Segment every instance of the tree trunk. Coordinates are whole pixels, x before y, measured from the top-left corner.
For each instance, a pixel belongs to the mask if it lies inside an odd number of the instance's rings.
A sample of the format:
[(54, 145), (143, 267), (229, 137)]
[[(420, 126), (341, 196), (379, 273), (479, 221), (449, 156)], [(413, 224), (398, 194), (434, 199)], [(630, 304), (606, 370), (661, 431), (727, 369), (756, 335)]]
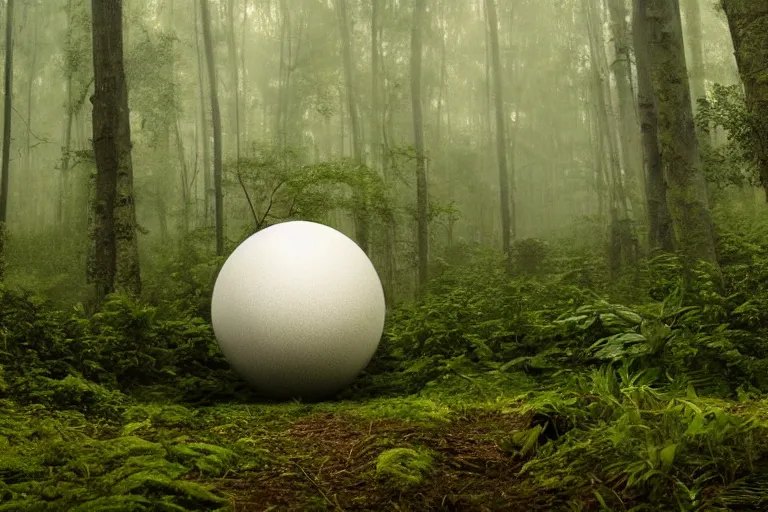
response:
[(609, 188), (611, 223), (614, 224), (628, 218), (628, 208), (626, 194), (622, 178), (619, 151), (619, 142), (617, 136), (617, 128), (612, 122), (613, 118), (610, 85), (607, 75), (609, 72), (601, 26), (600, 15), (594, 3), (589, 0), (583, 2), (590, 42), (590, 55), (595, 97), (597, 104), (598, 123), (600, 136), (605, 139), (608, 159), (607, 174), (609, 181)]
[(653, 94), (656, 101), (660, 147), (662, 156), (662, 168), (668, 183), (667, 200), (674, 228), (675, 239), (679, 244), (688, 270), (692, 269), (697, 261), (702, 260), (717, 265), (712, 222), (708, 206), (706, 185), (699, 154), (699, 147), (694, 127), (689, 84), (685, 60), (679, 4), (679, 0), (641, 0), (639, 15), (645, 19), (641, 26), (647, 27), (648, 59)]
[[(385, 161), (381, 136), (383, 125), (380, 102), (380, 96), (382, 85), (380, 73), (380, 61), (381, 55), (379, 35), (381, 30), (380, 15), (381, 0), (372, 0), (371, 9), (371, 127), (370, 132), (371, 160), (373, 168), (382, 173), (386, 185), (388, 172), (383, 169)], [(392, 304), (395, 300), (394, 281), (394, 260), (395, 256), (394, 247), (394, 228), (395, 218), (385, 220), (384, 274), (383, 285), (388, 304)]]
[(69, 164), (71, 148), (72, 134), (72, 128), (74, 117), (74, 107), (72, 101), (72, 76), (69, 74), (66, 87), (67, 93), (67, 102), (65, 123), (64, 130), (64, 141), (62, 152), (61, 166), (59, 176), (59, 185), (57, 211), (57, 220), (59, 225), (63, 225), (67, 216), (65, 212), (65, 202), (69, 185)]
[(428, 196), (424, 144), (423, 119), (421, 100), (422, 48), (422, 29), (425, 12), (425, 0), (414, 0), (414, 7), (412, 25), (411, 50), (411, 90), (414, 132), (414, 143), (416, 155), (417, 211), (418, 278), (417, 285), (417, 292), (420, 296), (425, 292), (428, 276), (429, 237), (428, 232)]
[(240, 130), (239, 85), (239, 77), (237, 51), (235, 40), (235, 15), (234, 0), (228, 0), (227, 9), (228, 18), (227, 45), (230, 61), (230, 65), (233, 94), (232, 110), (233, 114), (232, 118), (234, 131), (235, 145), (236, 165), (239, 170), (240, 148), (240, 141), (241, 143)]
[(7, 213), (8, 207), (9, 171), (11, 133), (13, 61), (13, 18), (14, 0), (7, 0), (6, 9), (5, 65), (3, 134), (2, 173), (0, 179), (0, 281), (4, 279), (5, 269), (5, 250)]
[(493, 74), (493, 82), (495, 101), (496, 135), (497, 143), (497, 155), (499, 174), (499, 182), (501, 213), (502, 237), (502, 248), (507, 260), (508, 269), (511, 269), (511, 259), (510, 240), (515, 234), (515, 229), (513, 225), (513, 221), (510, 217), (510, 199), (514, 200), (510, 195), (507, 163), (506, 130), (502, 81), (502, 73), (499, 49), (498, 24), (495, 2), (494, 0), (485, 0), (491, 50), (491, 62)]
[(240, 67), (242, 77), (241, 81), (243, 104), (245, 108), (242, 110), (241, 115), (242, 134), (241, 138), (246, 141), (246, 149), (247, 147), (249, 122), (247, 117), (248, 111), (247, 67), (246, 64), (246, 40), (249, 0), (244, 0), (243, 11), (241, 40), (240, 51), (241, 62)]
[[(354, 85), (354, 72), (351, 45), (351, 41), (349, 21), (347, 10), (346, 0), (337, 0), (337, 8), (341, 37), (342, 54), (347, 104), (347, 109), (350, 121), (352, 153), (353, 159), (359, 164), (363, 164), (362, 144)], [(367, 200), (362, 193), (356, 192), (357, 200), (360, 210), (355, 216), (356, 237), (359, 245), (364, 252), (369, 253), (369, 228), (367, 214)]]
[(206, 73), (205, 66), (200, 47), (198, 34), (203, 30), (198, 31), (198, 17), (199, 3), (194, 8), (195, 41), (196, 49), (198, 70), (199, 92), (200, 118), (201, 134), (203, 155), (202, 170), (203, 170), (204, 202), (204, 225), (207, 229), (210, 225), (211, 211), (211, 197), (215, 195), (211, 181), (210, 156), (210, 141), (208, 133), (208, 129), (206, 111), (204, 77)]
[(141, 291), (133, 186), (133, 178), (128, 98), (123, 62), (122, 0), (92, 0), (94, 93), (91, 99), (93, 106), (93, 143), (96, 166), (95, 228), (94, 232), (96, 253), (92, 268), (92, 276), (96, 290), (96, 307), (100, 306), (107, 294), (114, 290), (138, 296)]
[(26, 119), (27, 129), (25, 155), (28, 168), (29, 167), (31, 152), (31, 140), (33, 135), (32, 128), (33, 94), (34, 84), (37, 72), (38, 46), (38, 28), (39, 24), (36, 11), (32, 14), (34, 24), (32, 46), (32, 56), (28, 73), (27, 92), (27, 106)]
[(648, 240), (651, 249), (660, 249), (666, 252), (674, 251), (672, 222), (667, 205), (666, 191), (667, 187), (663, 173), (658, 135), (658, 122), (656, 110), (656, 103), (651, 82), (648, 60), (647, 47), (648, 49), (646, 18), (639, 10), (644, 8), (645, 0), (634, 0), (633, 25), (633, 41), (638, 81), (638, 105), (641, 127), (641, 138), (645, 159), (646, 208), (649, 227)]
[(692, 98), (692, 105), (695, 113), (698, 109), (698, 100), (702, 99), (706, 99), (705, 76), (705, 69), (703, 47), (703, 39), (701, 13), (699, 0), (681, 0), (681, 6), (686, 19), (687, 36), (684, 41), (689, 45), (690, 59), (689, 73)]
[[(286, 70), (287, 66), (285, 61), (287, 28), (290, 22), (289, 17), (289, 12), (286, 4), (286, 0), (279, 0), (281, 25), (280, 28), (280, 47), (279, 64), (278, 85), (277, 108), (275, 122), (275, 135), (281, 147), (285, 146), (284, 121), (284, 114), (283, 110), (284, 104), (283, 97), (287, 94), (286, 77)], [(291, 41), (287, 41), (289, 45)]]
[[(57, 221), (60, 226), (64, 224), (67, 216), (65, 212), (65, 204), (67, 193), (69, 189), (69, 165), (72, 137), (72, 129), (74, 118), (75, 109), (72, 94), (73, 70), (70, 69), (70, 63), (66, 64), (66, 94), (67, 100), (65, 114), (65, 118), (61, 165), (58, 182)], [(67, 45), (72, 36), (72, 20), (73, 16), (72, 11), (73, 7), (72, 0), (68, 0), (67, 7)]]
[[(629, 31), (626, 19), (627, 12), (625, 0), (607, 0), (611, 21), (615, 55), (611, 69), (615, 79), (619, 104), (619, 119), (622, 153), (626, 174), (635, 183), (631, 190), (642, 197), (645, 183), (642, 167), (642, 159), (637, 116), (631, 80), (632, 75), (630, 51)], [(633, 201), (633, 204), (642, 204), (642, 201)]]
[(768, 203), (768, 3), (764, 0), (723, 0), (723, 7), (727, 17), (735, 52), (736, 60), (741, 78), (744, 85), (747, 109), (750, 114), (751, 130), (757, 153), (760, 180), (765, 192), (765, 198)]
[(240, 165), (241, 151), (240, 118), (240, 109), (239, 80), (237, 50), (235, 40), (235, 23), (234, 0), (229, 0), (228, 5), (228, 18), (229, 26), (227, 32), (227, 39), (231, 70), (231, 75), (233, 91), (233, 102), (232, 106), (233, 114), (235, 143), (235, 168), (236, 174), (255, 224), (255, 228), (258, 229), (259, 221), (246, 185), (242, 177)]
[(371, 0), (371, 128), (370, 132), (371, 156), (372, 167), (379, 170), (382, 159), (381, 146), (381, 139), (380, 135), (381, 129), (380, 96), (381, 82), (379, 66), (380, 52), (379, 48), (380, 0)]
[(213, 163), (215, 207), (216, 253), (218, 257), (224, 255), (224, 224), (222, 178), (222, 150), (221, 117), (218, 99), (216, 74), (211, 33), (211, 27), (208, 0), (200, 0), (202, 19), (203, 36), (211, 100), (213, 139)]

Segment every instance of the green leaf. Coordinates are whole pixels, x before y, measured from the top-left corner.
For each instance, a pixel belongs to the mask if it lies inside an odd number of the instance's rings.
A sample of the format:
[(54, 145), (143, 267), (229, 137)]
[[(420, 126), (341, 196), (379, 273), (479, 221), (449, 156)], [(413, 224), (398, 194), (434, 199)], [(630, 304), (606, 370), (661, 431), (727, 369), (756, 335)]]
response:
[(675, 459), (677, 444), (673, 443), (666, 446), (660, 451), (659, 456), (662, 466), (662, 468), (667, 469), (672, 465)]

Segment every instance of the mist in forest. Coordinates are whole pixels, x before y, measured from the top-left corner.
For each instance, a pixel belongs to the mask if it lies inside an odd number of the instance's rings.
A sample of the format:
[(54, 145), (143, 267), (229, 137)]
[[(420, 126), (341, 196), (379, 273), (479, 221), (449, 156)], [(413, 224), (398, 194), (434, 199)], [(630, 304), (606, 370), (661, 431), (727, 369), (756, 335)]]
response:
[(509, 511), (768, 510), (768, 0), (0, 0), (2, 75), (0, 178), (0, 511), (317, 510)]
[[(632, 37), (633, 9), (621, 1), (568, 0), (497, 2), (480, 0), (431, 2), (324, 0), (265, 0), (173, 1), (127, 0), (122, 3), (122, 64), (127, 85), (136, 237), (142, 270), (150, 281), (158, 262), (185, 244), (180, 252), (198, 251), (200, 261), (214, 254), (225, 255), (248, 235), (268, 225), (292, 219), (317, 220), (350, 234), (375, 262), (390, 297), (409, 297), (425, 283), (428, 265), (459, 247), (477, 244), (509, 253), (520, 240), (570, 237), (573, 243), (608, 243), (617, 236), (621, 245), (648, 246), (648, 183), (638, 104), (638, 74)], [(97, 158), (94, 154), (94, 40), (109, 26), (95, 27), (89, 1), (16, 1), (12, 27), (12, 103), (7, 216), (9, 279), (34, 288), (84, 289), (99, 223), (89, 205), (97, 200)], [(714, 83), (724, 87), (740, 84), (727, 18), (715, 5), (683, 0), (682, 23), (693, 109)], [(726, 145), (728, 132), (716, 127), (708, 135), (710, 145)], [(104, 61), (119, 58), (107, 50)]]

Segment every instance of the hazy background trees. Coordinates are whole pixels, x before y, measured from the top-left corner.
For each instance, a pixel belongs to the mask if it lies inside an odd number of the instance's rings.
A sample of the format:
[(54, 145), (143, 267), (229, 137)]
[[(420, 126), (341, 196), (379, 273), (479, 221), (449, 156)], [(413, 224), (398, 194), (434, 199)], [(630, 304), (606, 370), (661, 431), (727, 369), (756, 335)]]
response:
[[(753, 77), (766, 57), (748, 49), (760, 47), (760, 34), (745, 25), (751, 2), (724, 2), (725, 11), (707, 0), (656, 2), (649, 0), (561, 1), (421, 0), (263, 0), (123, 0), (124, 62), (127, 83), (139, 255), (148, 294), (171, 272), (208, 287), (220, 258), (255, 230), (292, 217), (325, 222), (356, 238), (377, 265), (390, 298), (411, 298), (424, 285), (429, 267), (439, 266), (469, 245), (480, 244), (515, 254), (526, 241), (567, 237), (571, 244), (603, 247), (607, 264), (617, 273), (654, 248), (676, 249), (714, 263), (710, 210), (733, 200), (748, 209), (760, 203), (753, 187), (765, 181), (764, 91)], [(93, 19), (88, 0), (18, 0), (13, 25), (13, 96), (10, 139), (6, 261), (10, 280), (80, 299), (86, 296), (85, 273), (98, 154), (94, 155), (91, 96), (94, 92)], [(671, 47), (636, 27), (664, 21), (636, 17), (655, 4), (680, 25)], [(740, 129), (739, 116), (755, 121)], [(747, 87), (746, 102), (739, 71)]]

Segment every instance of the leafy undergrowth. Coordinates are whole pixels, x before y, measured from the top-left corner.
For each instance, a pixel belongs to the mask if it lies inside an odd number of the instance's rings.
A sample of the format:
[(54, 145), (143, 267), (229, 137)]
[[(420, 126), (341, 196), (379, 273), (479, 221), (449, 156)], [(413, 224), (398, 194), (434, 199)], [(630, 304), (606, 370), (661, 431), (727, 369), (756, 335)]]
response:
[(697, 396), (693, 387), (676, 396), (643, 384), (643, 377), (605, 368), (576, 378), (564, 392), (563, 384), (525, 388), (528, 379), (484, 377), (482, 383), (498, 391), (492, 401), (459, 376), (451, 377), (424, 396), (301, 404), (231, 404), (193, 409), (177, 405), (137, 405), (126, 408), (120, 421), (92, 422), (77, 412), (49, 412), (38, 406), (16, 407), (6, 401), (0, 427), (0, 510), (173, 510), (734, 510), (765, 510), (768, 505), (768, 400), (731, 401)]
[(268, 402), (243, 386), (221, 357), (207, 321), (181, 314), (199, 307), (155, 307), (116, 295), (92, 318), (80, 310), (61, 312), (36, 296), (0, 289), (0, 511), (387, 510), (653, 511), (768, 510), (768, 273), (762, 237), (733, 233), (720, 235), (721, 272), (699, 267), (693, 283), (684, 284), (676, 257), (657, 255), (610, 284), (601, 273), (600, 265), (532, 241), (517, 251), (535, 250), (538, 266), (519, 265), (519, 277), (510, 280), (496, 254), (472, 250), (443, 261), (423, 302), (392, 311), (379, 352), (361, 377), (335, 399), (315, 404)]

